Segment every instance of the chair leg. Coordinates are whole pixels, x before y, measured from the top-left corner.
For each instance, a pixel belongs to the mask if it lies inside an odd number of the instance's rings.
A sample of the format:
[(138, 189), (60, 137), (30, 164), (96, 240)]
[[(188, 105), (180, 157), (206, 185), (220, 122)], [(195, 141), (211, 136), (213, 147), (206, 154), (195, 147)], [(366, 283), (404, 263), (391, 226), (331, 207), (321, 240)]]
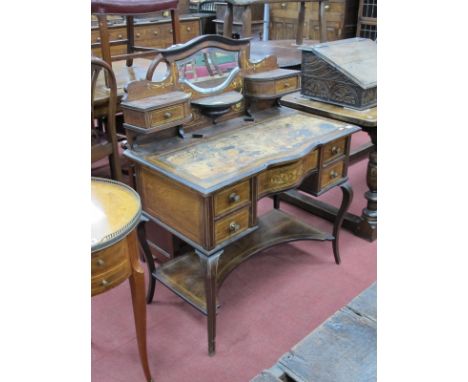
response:
[(178, 12), (176, 9), (172, 9), (171, 12), (171, 18), (173, 33), (173, 44), (177, 44), (181, 42), (180, 29), (180, 24)]
[[(132, 16), (127, 16), (126, 18), (127, 40), (127, 54), (131, 54), (134, 53), (134, 45), (135, 47), (134, 38), (134, 17)], [(126, 62), (126, 66), (130, 68), (133, 64), (133, 58), (127, 58)]]

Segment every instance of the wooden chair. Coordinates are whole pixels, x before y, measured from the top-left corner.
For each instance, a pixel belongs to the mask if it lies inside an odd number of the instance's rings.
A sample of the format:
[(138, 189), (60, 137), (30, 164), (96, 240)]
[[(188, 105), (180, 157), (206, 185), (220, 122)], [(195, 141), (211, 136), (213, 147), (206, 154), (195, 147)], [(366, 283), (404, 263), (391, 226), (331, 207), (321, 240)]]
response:
[[(147, 47), (134, 46), (134, 16), (138, 16), (163, 11), (170, 10), (173, 33), (173, 43), (176, 44), (180, 42), (180, 29), (178, 11), (177, 13), (178, 0), (91, 0), (91, 13), (95, 15), (98, 20), (101, 43), (102, 59), (110, 65), (113, 61), (126, 59), (127, 66), (132, 66), (133, 62), (133, 58), (146, 56), (154, 54), (155, 49)], [(115, 15), (122, 16), (126, 19), (127, 35), (127, 39), (110, 42), (107, 21), (107, 15)], [(121, 44), (127, 43), (127, 54), (112, 56), (110, 49), (111, 45)]]
[[(102, 159), (108, 157), (111, 171), (111, 178), (121, 181), (122, 175), (121, 166), (119, 158), (118, 145), (115, 124), (115, 120), (117, 97), (117, 88), (115, 76), (110, 65), (98, 58), (92, 56), (91, 61), (91, 163)], [(102, 69), (105, 72), (109, 88), (109, 98), (107, 110), (107, 117), (105, 121), (105, 129), (95, 128), (96, 120), (94, 116), (94, 98), (97, 79)]]

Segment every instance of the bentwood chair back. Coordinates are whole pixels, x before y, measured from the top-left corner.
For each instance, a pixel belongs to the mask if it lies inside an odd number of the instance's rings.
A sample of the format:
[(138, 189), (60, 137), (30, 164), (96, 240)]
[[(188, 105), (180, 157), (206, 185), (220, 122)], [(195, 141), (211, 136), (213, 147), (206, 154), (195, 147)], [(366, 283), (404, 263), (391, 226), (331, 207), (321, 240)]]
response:
[[(111, 171), (111, 177), (116, 180), (121, 180), (122, 176), (121, 166), (119, 157), (117, 136), (116, 135), (115, 119), (117, 98), (117, 88), (115, 76), (110, 65), (101, 59), (92, 56), (91, 61), (91, 163), (95, 162), (104, 158), (108, 158)], [(107, 105), (107, 113), (106, 117), (98, 116), (97, 118), (94, 114), (96, 86), (99, 75), (103, 71), (108, 80), (108, 89), (106, 89), (109, 95)]]

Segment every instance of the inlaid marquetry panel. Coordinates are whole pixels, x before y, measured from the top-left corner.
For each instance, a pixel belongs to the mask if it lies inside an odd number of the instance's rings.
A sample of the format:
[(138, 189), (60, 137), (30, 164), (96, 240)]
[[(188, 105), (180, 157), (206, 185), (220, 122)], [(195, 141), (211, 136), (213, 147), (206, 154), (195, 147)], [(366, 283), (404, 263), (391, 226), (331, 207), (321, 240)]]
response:
[(272, 168), (258, 175), (258, 190), (259, 198), (269, 193), (285, 190), (299, 184), (307, 173), (308, 173), (317, 167), (318, 155), (318, 151), (314, 151), (297, 162)]

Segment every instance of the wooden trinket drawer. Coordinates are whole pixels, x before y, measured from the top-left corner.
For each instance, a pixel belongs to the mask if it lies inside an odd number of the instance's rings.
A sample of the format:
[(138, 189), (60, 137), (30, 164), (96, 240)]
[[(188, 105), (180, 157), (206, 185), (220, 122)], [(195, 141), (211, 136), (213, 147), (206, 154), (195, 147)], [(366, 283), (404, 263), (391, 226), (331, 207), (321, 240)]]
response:
[(125, 123), (124, 127), (138, 133), (147, 134), (177, 126), (190, 121), (192, 117), (190, 105), (190, 95), (180, 91), (175, 91), (167, 93), (139, 99), (122, 101), (121, 106), (123, 111)]
[(245, 95), (252, 98), (261, 99), (274, 99), (293, 92), (299, 89), (300, 85), (300, 71), (284, 69), (276, 69), (274, 70), (257, 73), (248, 74), (244, 76), (245, 90)]

